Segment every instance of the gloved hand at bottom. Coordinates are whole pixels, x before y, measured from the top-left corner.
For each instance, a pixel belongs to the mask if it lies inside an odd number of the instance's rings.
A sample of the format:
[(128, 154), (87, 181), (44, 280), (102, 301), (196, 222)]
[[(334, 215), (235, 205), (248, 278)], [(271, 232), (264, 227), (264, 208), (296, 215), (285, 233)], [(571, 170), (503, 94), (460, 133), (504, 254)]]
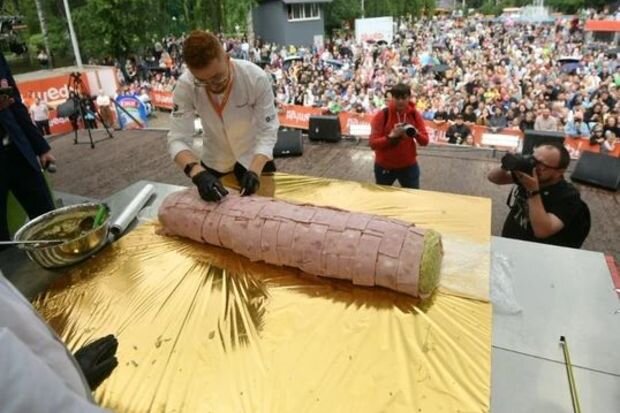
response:
[(93, 391), (111, 374), (118, 364), (117, 359), (115, 355), (118, 347), (118, 340), (112, 335), (108, 335), (84, 346), (78, 350), (74, 355), (90, 387)]

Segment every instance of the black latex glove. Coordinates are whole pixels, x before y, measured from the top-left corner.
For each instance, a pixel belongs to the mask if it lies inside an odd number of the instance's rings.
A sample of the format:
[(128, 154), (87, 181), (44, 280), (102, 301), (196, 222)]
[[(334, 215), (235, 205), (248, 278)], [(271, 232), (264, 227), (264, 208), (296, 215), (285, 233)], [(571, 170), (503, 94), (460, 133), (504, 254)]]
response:
[(118, 364), (118, 362), (115, 355), (118, 347), (118, 340), (112, 335), (108, 335), (84, 346), (78, 350), (74, 355), (90, 387), (93, 391), (111, 374)]
[(200, 195), (202, 199), (208, 202), (214, 202), (219, 201), (225, 197), (228, 193), (228, 192), (219, 180), (212, 174), (205, 170), (198, 173), (192, 178), (192, 182), (197, 186)]
[(241, 196), (248, 196), (253, 194), (257, 192), (260, 186), (260, 180), (258, 176), (255, 172), (248, 170), (244, 174), (240, 183), (241, 188), (240, 190)]

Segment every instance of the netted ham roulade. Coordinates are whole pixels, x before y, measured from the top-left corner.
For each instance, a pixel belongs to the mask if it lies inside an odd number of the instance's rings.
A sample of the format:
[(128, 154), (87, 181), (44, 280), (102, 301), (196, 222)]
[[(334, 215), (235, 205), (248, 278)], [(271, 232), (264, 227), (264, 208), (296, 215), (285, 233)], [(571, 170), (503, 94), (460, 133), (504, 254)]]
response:
[(410, 223), (363, 213), (351, 212), (331, 208), (297, 204), (260, 196), (242, 197), (231, 194), (219, 203), (208, 203), (201, 200), (196, 190), (185, 190), (168, 195), (159, 209), (159, 219), (168, 234), (180, 236), (229, 249), (254, 261), (263, 261), (275, 265), (296, 267), (307, 273), (325, 277), (351, 280), (355, 285), (372, 286), (381, 286), (417, 297), (427, 297), (438, 285), (441, 261), (443, 253), (440, 235), (434, 231), (419, 228)]

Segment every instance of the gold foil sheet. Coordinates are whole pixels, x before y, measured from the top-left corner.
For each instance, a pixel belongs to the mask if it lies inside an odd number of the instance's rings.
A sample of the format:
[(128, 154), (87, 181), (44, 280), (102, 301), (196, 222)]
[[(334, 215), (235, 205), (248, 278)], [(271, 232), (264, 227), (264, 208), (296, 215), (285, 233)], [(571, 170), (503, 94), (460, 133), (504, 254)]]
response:
[[(440, 291), (425, 303), (385, 289), (356, 287), (348, 282), (310, 276), (293, 269), (252, 262), (223, 249), (155, 235), (156, 223), (142, 225), (93, 259), (71, 270), (34, 303), (72, 350), (99, 336), (114, 333), (119, 339), (119, 366), (94, 396), (105, 407), (120, 412), (482, 412), (489, 410), (491, 333), (491, 307), (488, 302), (463, 298)], [(313, 178), (275, 175), (275, 195), (284, 199), (327, 205), (396, 217), (434, 228), (460, 242), (479, 263), (465, 267), (464, 279), (488, 279), (488, 241), (490, 202), (481, 199), (419, 191), (409, 191)]]

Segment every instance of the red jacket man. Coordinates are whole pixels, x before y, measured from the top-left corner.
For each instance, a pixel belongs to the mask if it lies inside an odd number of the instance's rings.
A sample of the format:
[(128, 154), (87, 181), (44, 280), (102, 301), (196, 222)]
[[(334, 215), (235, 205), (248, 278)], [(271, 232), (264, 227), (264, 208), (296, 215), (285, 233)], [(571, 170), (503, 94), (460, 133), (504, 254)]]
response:
[(392, 185), (397, 179), (402, 187), (418, 189), (420, 172), (417, 160), (416, 142), (424, 147), (428, 144), (429, 138), (422, 117), (416, 109), (415, 104), (410, 101), (411, 94), (409, 86), (401, 83), (394, 86), (391, 90), (392, 99), (387, 108), (377, 113), (374, 117), (371, 124), (371, 134), (368, 142), (375, 153), (375, 163), (374, 170), (376, 183), (380, 185)]

